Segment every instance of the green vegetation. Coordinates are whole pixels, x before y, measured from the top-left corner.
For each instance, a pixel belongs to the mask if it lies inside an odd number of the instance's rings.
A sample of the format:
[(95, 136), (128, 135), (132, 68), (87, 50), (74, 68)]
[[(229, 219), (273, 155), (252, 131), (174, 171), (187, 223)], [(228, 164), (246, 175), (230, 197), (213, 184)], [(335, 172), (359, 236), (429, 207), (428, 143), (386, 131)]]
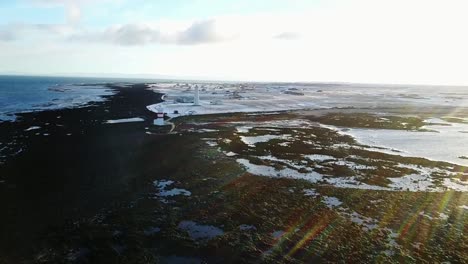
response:
[(441, 119), (447, 122), (454, 123), (464, 123), (464, 124), (468, 123), (468, 121), (462, 118), (452, 117), (442, 117)]
[(310, 121), (315, 121), (323, 124), (346, 127), (363, 128), (392, 129), (403, 130), (426, 131), (426, 130), (420, 128), (426, 124), (422, 118), (418, 117), (390, 116), (383, 116), (375, 115), (364, 113), (330, 113), (320, 116), (314, 116), (308, 117)]
[[(295, 116), (291, 114), (252, 116), (238, 114), (225, 116), (185, 117), (177, 121), (176, 134), (168, 135), (164, 150), (156, 150), (149, 144), (140, 163), (134, 165), (158, 171), (151, 180), (172, 179), (175, 188), (190, 190), (191, 196), (158, 197), (156, 188), (149, 181), (147, 191), (130, 203), (120, 204), (98, 216), (66, 227), (67, 235), (58, 237), (52, 231), (38, 258), (39, 262), (60, 262), (70, 256), (76, 256), (79, 249), (87, 249), (86, 258), (97, 262), (154, 263), (164, 262), (169, 255), (197, 259), (212, 263), (310, 263), (314, 262), (385, 263), (432, 263), (439, 262), (468, 263), (468, 240), (466, 234), (467, 213), (461, 206), (468, 204), (468, 196), (461, 192), (383, 191), (353, 188), (341, 188), (320, 182), (315, 183), (305, 180), (261, 177), (249, 173), (235, 161), (239, 158), (247, 159), (253, 164), (296, 170), (301, 166), (331, 177), (350, 176), (358, 177), (363, 183), (384, 187), (390, 183), (389, 179), (415, 173), (419, 167), (434, 168), (456, 174), (463, 181), (465, 167), (418, 158), (405, 157), (370, 151), (359, 145), (350, 137), (320, 126), (305, 126), (291, 127), (274, 125), (274, 121), (295, 120), (305, 118), (316, 121), (317, 117)], [(178, 228), (179, 222), (188, 220), (222, 229), (224, 234), (207, 240), (193, 240), (186, 231)], [(366, 114), (355, 118), (350, 115), (320, 117), (321, 123), (337, 125), (354, 124), (363, 127), (367, 119), (372, 126), (377, 126), (376, 118)], [(292, 139), (274, 139), (249, 146), (243, 142), (240, 136), (285, 135), (291, 135)], [(385, 128), (418, 129), (422, 124), (418, 118), (391, 121)], [(305, 159), (304, 155), (328, 155), (344, 162), (339, 164), (322, 159)], [(245, 132), (236, 131), (243, 121), (254, 127)], [(329, 205), (326, 201), (331, 198), (339, 201), (340, 205)], [(144, 231), (155, 227), (161, 230), (151, 235)], [(209, 146), (203, 139), (216, 141), (219, 146)], [(433, 174), (442, 179), (449, 177), (446, 173)], [(50, 244), (62, 250), (49, 251)], [(232, 157), (225, 155), (223, 151), (238, 154)], [(212, 132), (199, 132), (208, 127)], [(270, 160), (260, 158), (266, 156), (275, 157)], [(409, 125), (397, 125), (402, 120)], [(155, 160), (158, 151), (164, 153)], [(249, 226), (242, 230), (241, 225)]]

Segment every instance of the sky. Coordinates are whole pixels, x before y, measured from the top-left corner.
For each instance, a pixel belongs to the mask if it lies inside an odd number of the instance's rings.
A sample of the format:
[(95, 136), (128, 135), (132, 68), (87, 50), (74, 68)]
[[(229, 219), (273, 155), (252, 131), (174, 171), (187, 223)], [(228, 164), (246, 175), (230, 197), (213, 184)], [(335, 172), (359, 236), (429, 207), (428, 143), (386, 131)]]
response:
[(0, 0), (0, 74), (57, 75), (143, 77), (174, 77), (200, 79), (258, 81), (290, 81), (294, 82), (313, 81), (342, 82), (468, 85), (468, 33), (468, 1), (464, 0), (173, 0)]

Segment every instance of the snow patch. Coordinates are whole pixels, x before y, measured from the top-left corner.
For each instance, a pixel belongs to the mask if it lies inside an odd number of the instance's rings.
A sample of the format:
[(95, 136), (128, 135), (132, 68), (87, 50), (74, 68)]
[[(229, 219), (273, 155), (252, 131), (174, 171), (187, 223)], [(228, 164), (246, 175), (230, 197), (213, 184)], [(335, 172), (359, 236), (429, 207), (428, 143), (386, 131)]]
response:
[(178, 226), (178, 228), (183, 230), (186, 231), (193, 240), (209, 240), (222, 235), (224, 234), (224, 231), (214, 226), (208, 225), (202, 225), (195, 223), (197, 222), (189, 221), (181, 221)]
[(218, 146), (218, 143), (214, 141), (206, 141), (207, 145), (211, 147), (215, 147)]
[(132, 122), (143, 122), (144, 120), (145, 119), (138, 117), (134, 117), (136, 118), (126, 118), (122, 119), (108, 120), (104, 123), (111, 124), (125, 123)]
[(243, 142), (250, 147), (255, 147), (255, 144), (265, 142), (267, 142), (273, 139), (278, 139), (287, 140), (291, 138), (291, 135), (287, 134), (283, 135), (272, 135), (252, 136), (242, 136), (240, 137), (242, 141)]
[(241, 231), (252, 230), (256, 230), (256, 227), (252, 225), (250, 225), (243, 224), (239, 226), (239, 228)]
[(315, 161), (321, 161), (321, 162), (329, 160), (334, 160), (335, 158), (335, 157), (327, 155), (315, 154), (311, 154), (313, 155), (305, 155), (304, 157), (310, 160)]
[(190, 196), (191, 192), (187, 190), (178, 188), (175, 188), (167, 190), (168, 186), (172, 185), (175, 181), (167, 180), (163, 180), (159, 181), (154, 181), (153, 184), (157, 187), (158, 191), (157, 196), (162, 197), (169, 197), (181, 195), (186, 196)]
[(285, 233), (285, 231), (280, 230), (278, 231), (271, 232), (273, 233), (271, 234), (274, 239), (278, 239), (282, 237)]
[(327, 196), (323, 196), (322, 198), (322, 202), (329, 208), (334, 208), (340, 206), (342, 203), (338, 198), (334, 197)]
[(318, 193), (317, 193), (315, 189), (304, 189), (303, 191), (305, 196), (309, 196), (316, 197), (320, 194)]
[(145, 236), (152, 236), (161, 231), (161, 229), (157, 227), (150, 227), (148, 228), (143, 231)]
[(29, 131), (36, 130), (42, 128), (39, 126), (32, 126), (28, 128), (23, 131)]
[(342, 134), (345, 134), (353, 137), (361, 144), (372, 146), (376, 146), (383, 149), (378, 149), (375, 151), (391, 154), (395, 154), (395, 150), (400, 150), (399, 155), (426, 158), (432, 160), (443, 161), (468, 166), (468, 160), (460, 159), (458, 157), (467, 155), (466, 148), (468, 144), (468, 137), (458, 131), (464, 131), (468, 130), (468, 124), (460, 123), (448, 123), (439, 119), (426, 119), (425, 123), (434, 123), (434, 125), (427, 125), (420, 128), (437, 131), (439, 133), (429, 132), (424, 132), (386, 129), (371, 129), (351, 128), (346, 131), (338, 131)]

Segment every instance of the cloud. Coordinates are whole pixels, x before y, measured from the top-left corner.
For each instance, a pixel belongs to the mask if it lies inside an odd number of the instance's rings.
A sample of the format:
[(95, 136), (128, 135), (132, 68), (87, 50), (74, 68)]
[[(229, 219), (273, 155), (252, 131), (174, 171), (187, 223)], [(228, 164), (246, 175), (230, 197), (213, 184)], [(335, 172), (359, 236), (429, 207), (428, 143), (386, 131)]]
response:
[(90, 42), (97, 42), (110, 43), (127, 46), (131, 46), (153, 44), (165, 44), (188, 45), (193, 45), (218, 42), (225, 40), (216, 30), (215, 21), (213, 20), (208, 20), (204, 21), (195, 22), (185, 29), (180, 31), (166, 33), (152, 26), (144, 24), (128, 24), (111, 27), (99, 32), (95, 32), (89, 31), (74, 35), (69, 39)]
[(8, 30), (0, 30), (0, 41), (6, 42), (15, 40), (16, 38), (15, 34), (12, 34), (14, 33)]
[(131, 24), (125, 24), (127, 25), (117, 26), (111, 27), (101, 32), (88, 32), (72, 36), (71, 39), (74, 40), (79, 40), (89, 42), (107, 42), (116, 44), (129, 46), (136, 45), (144, 45), (155, 41), (161, 38), (159, 31), (145, 25)]
[(95, 43), (105, 43), (126, 46), (140, 46), (154, 44), (185, 45), (195, 45), (220, 42), (231, 38), (222, 35), (216, 29), (216, 20), (205, 20), (195, 22), (185, 27), (175, 27), (168, 25), (157, 26), (148, 24), (128, 24), (111, 26), (103, 30), (97, 30), (81, 28), (71, 24), (38, 24), (16, 23), (0, 25), (0, 41), (4, 42), (25, 39), (49, 39), (55, 37), (59, 39), (73, 41)]
[(12, 24), (0, 25), (0, 41), (6, 42), (10, 42), (23, 39), (24, 38), (44, 37), (48, 38), (53, 37), (62, 37), (70, 34), (75, 30), (70, 25), (64, 24), (38, 24), (16, 23), (10, 23)]
[(177, 41), (180, 44), (189, 44), (187, 45), (215, 42), (222, 40), (222, 38), (217, 34), (214, 20), (206, 20), (208, 21), (197, 22), (193, 23), (190, 27), (183, 31), (179, 33), (178, 32)]
[(300, 34), (293, 32), (284, 32), (274, 36), (273, 38), (283, 40), (295, 40), (300, 38), (301, 37)]

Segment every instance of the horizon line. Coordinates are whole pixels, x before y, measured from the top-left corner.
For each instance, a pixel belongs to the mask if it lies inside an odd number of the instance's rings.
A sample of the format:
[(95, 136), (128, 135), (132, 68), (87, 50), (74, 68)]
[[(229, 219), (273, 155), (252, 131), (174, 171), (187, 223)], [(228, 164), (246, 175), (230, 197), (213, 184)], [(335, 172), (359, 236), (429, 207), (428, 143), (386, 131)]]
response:
[(166, 81), (207, 82), (218, 82), (241, 83), (272, 83), (283, 84), (287, 83), (294, 84), (328, 84), (351, 85), (372, 85), (395, 86), (417, 86), (440, 87), (448, 86), (451, 87), (461, 87), (468, 88), (468, 84), (436, 84), (414, 83), (400, 83), (370, 82), (338, 81), (299, 81), (269, 80), (251, 80), (229, 79), (189, 76), (179, 76), (156, 74), (129, 74), (107, 73), (98, 74), (86, 73), (62, 73), (52, 74), (16, 73), (12, 72), (8, 73), (0, 73), (0, 76), (7, 76), (34, 77), (79, 78), (99, 79), (100, 78), (131, 80)]

